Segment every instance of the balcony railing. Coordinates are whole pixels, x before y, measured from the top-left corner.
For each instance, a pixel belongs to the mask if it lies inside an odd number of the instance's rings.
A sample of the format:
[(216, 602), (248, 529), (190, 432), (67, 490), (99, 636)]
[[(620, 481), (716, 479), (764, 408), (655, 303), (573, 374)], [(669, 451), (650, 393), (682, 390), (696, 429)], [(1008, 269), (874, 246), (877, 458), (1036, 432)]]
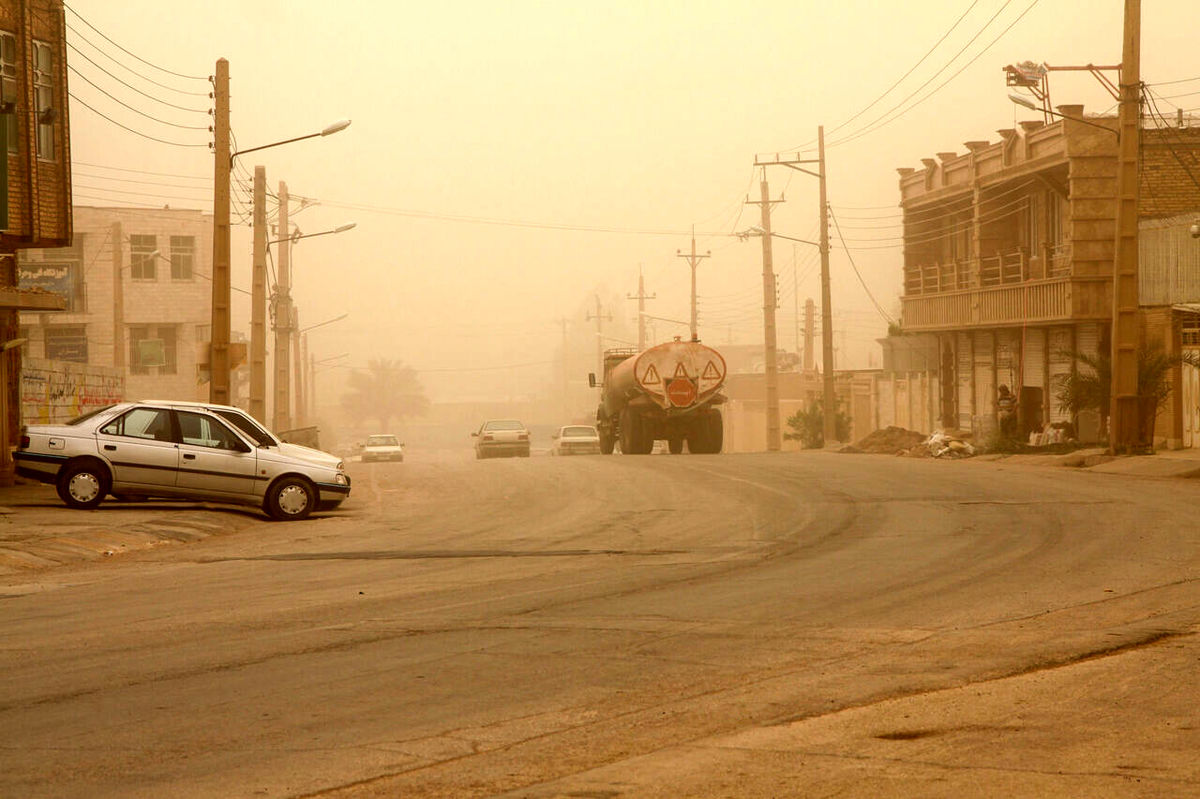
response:
[(903, 328), (914, 331), (958, 328), (962, 327), (1059, 321), (1071, 318), (1071, 281), (1067, 278), (1054, 278), (1049, 280), (1031, 281), (1009, 285), (991, 286), (924, 296), (905, 296), (902, 300)]
[[(1028, 253), (1022, 248), (983, 257), (977, 263), (969, 260), (958, 260), (910, 266), (905, 269), (905, 295), (937, 294), (974, 288), (1018, 284), (1031, 278)], [(1069, 251), (1066, 256), (1069, 267)]]

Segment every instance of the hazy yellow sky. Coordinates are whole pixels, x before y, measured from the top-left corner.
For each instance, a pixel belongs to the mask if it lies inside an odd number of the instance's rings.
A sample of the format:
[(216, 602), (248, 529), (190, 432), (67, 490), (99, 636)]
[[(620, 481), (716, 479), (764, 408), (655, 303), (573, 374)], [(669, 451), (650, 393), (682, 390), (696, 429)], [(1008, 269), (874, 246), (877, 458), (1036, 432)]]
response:
[[(724, 235), (758, 222), (758, 209), (741, 203), (758, 189), (754, 155), (810, 146), (818, 125), (826, 126), (830, 199), (868, 286), (888, 314), (898, 314), (900, 263), (896, 167), (907, 166), (1035, 116), (1010, 104), (1001, 67), (1014, 61), (1114, 64), (1120, 61), (1122, 3), (1069, 0), (928, 0), (924, 2), (400, 2), (69, 0), (72, 142), (77, 203), (211, 207), (212, 157), (207, 148), (166, 145), (121, 129), (78, 101), (144, 134), (180, 143), (208, 143), (208, 133), (167, 125), (121, 107), (86, 79), (156, 119), (187, 125), (206, 124), (204, 82), (164, 73), (121, 52), (116, 45), (179, 75), (207, 77), (219, 56), (230, 60), (233, 130), (242, 149), (308, 133), (344, 116), (354, 122), (344, 133), (247, 155), (239, 164), (266, 166), (270, 187), (284, 179), (292, 192), (322, 201), (292, 218), (307, 233), (357, 221), (353, 232), (304, 241), (295, 246), (295, 295), (304, 325), (349, 312), (346, 320), (310, 333), (317, 357), (350, 351), (352, 364), (374, 357), (399, 358), (423, 370), (434, 395), (468, 392), (445, 371), (533, 363), (509, 373), (471, 372), (481, 393), (522, 393), (552, 381), (564, 316), (576, 350), (594, 353), (595, 327), (583, 317), (596, 292), (617, 318), (608, 333), (631, 338), (639, 264), (645, 269), (650, 314), (686, 320), (689, 269), (675, 254), (695, 225), (699, 248), (714, 253), (700, 268), (701, 336), (711, 343), (761, 342), (761, 249)], [(1155, 0), (1143, 4), (1143, 79), (1153, 84), (1200, 77), (1194, 1)], [(845, 366), (866, 366), (885, 325), (851, 271), (845, 250), (832, 255), (835, 326), (845, 330)], [(807, 239), (816, 232), (817, 184), (806, 175), (768, 169), (772, 195), (787, 194), (774, 216), (774, 230)], [(1092, 113), (1111, 108), (1112, 99), (1087, 75), (1054, 76), (1055, 102), (1083, 102)], [(792, 348), (793, 248), (780, 242), (774, 249), (781, 290), (780, 345)], [(819, 297), (813, 248), (796, 248), (798, 297)], [(1172, 106), (1200, 110), (1200, 79), (1157, 88)], [(249, 229), (234, 234), (234, 284), (249, 287)], [(962, 20), (893, 92), (863, 111), (921, 59), (961, 16)], [(686, 331), (659, 321), (658, 338)], [(115, 82), (114, 74), (146, 91), (146, 98)], [(237, 308), (234, 326), (245, 325), (249, 308)]]

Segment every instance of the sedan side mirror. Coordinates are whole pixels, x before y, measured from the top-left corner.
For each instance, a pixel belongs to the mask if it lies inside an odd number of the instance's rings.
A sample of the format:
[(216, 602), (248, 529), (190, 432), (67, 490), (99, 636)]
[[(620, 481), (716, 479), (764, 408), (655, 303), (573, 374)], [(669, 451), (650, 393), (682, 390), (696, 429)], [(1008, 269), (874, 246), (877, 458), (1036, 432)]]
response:
[(597, 386), (596, 376), (595, 373), (589, 373), (588, 377), (589, 381), (589, 387), (594, 388)]
[(473, 432), (469, 435), (472, 437), (478, 437), (479, 433), (476, 431), (477, 432)]

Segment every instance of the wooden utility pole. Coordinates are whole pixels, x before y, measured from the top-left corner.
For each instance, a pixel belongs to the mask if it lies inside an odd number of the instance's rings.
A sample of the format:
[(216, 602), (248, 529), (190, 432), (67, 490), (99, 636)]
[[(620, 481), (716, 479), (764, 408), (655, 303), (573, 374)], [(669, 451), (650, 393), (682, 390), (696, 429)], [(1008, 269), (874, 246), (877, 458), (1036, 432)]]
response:
[(286, 183), (280, 181), (278, 193), (278, 225), (276, 238), (279, 242), (277, 269), (277, 281), (275, 289), (274, 318), (275, 344), (274, 349), (274, 429), (277, 434), (291, 428), (290, 404), (290, 336), (292, 320), (292, 309), (290, 291), (290, 250), (288, 210), (288, 191)]
[(833, 358), (831, 292), (830, 284), (828, 210), (823, 126), (818, 126), (819, 193), (820, 233), (819, 243), (821, 270), (823, 377), (824, 443), (826, 447), (836, 441), (836, 405)]
[(266, 256), (268, 235), (266, 206), (265, 167), (257, 165), (254, 170), (253, 189), (253, 206), (252, 297), (250, 339), (250, 356), (249, 414), (262, 423), (267, 424), (266, 401), (266, 330), (267, 277)]
[(773, 246), (770, 222), (771, 206), (777, 201), (770, 200), (764, 165), (760, 185), (760, 201), (747, 200), (747, 204), (758, 204), (761, 208), (761, 235), (763, 251), (763, 300), (766, 409), (766, 442), (768, 451), (779, 451), (781, 447), (781, 434), (778, 392), (776, 309), (777, 300), (773, 264)]
[(231, 335), (230, 216), (230, 178), (232, 155), (230, 144), (229, 70), (227, 59), (221, 58), (216, 63), (214, 82), (214, 182), (212, 290), (211, 303), (210, 382), (209, 402), (230, 405), (231, 365), (229, 347)]
[(691, 341), (698, 341), (697, 304), (697, 285), (696, 270), (701, 260), (711, 257), (711, 250), (702, 255), (697, 254), (694, 230), (693, 226), (690, 254), (685, 254), (679, 249), (675, 255), (686, 259), (691, 269), (691, 310), (690, 325)]
[(597, 350), (598, 368), (597, 375), (599, 379), (602, 379), (604, 369), (603, 346), (603, 338), (602, 327), (603, 321), (612, 321), (611, 314), (604, 315), (602, 305), (598, 294), (595, 294), (595, 300), (596, 312), (594, 316), (589, 313), (586, 320), (590, 321), (595, 320), (597, 325)]
[(126, 366), (125, 340), (124, 302), (123, 289), (124, 279), (123, 236), (121, 222), (113, 222), (111, 229), (113, 282), (113, 366), (119, 370), (124, 371)]
[(646, 349), (646, 324), (645, 299), (656, 299), (656, 295), (646, 295), (644, 288), (644, 279), (641, 267), (639, 264), (639, 272), (638, 295), (627, 295), (627, 299), (638, 299), (638, 348), (639, 352)]
[(1110, 450), (1115, 453), (1129, 453), (1142, 450), (1152, 442), (1145, 441), (1139, 421), (1138, 371), (1139, 329), (1139, 256), (1138, 251), (1140, 139), (1140, 0), (1125, 0), (1124, 17), (1123, 53), (1119, 82), (1120, 89), (1118, 158), (1116, 188), (1116, 233), (1114, 254), (1111, 369)]

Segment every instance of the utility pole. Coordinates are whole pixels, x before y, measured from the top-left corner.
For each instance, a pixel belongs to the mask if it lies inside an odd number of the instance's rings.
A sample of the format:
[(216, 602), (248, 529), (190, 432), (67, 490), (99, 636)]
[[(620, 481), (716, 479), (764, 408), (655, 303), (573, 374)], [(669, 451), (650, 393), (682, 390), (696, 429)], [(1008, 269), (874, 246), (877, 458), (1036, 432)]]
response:
[(833, 358), (831, 294), (829, 260), (829, 240), (826, 165), (825, 156), (823, 126), (818, 126), (818, 150), (820, 234), (819, 243), (821, 270), (823, 376), (823, 402), (824, 414), (823, 439), (826, 447), (836, 441), (836, 405)]
[(564, 419), (570, 411), (569, 390), (568, 336), (568, 318), (560, 317), (557, 321), (561, 327), (561, 403)]
[(812, 298), (807, 298), (805, 305), (805, 328), (804, 351), (804, 371), (811, 374), (814, 369), (814, 352), (815, 324), (814, 315), (815, 307)]
[(308, 334), (299, 334), (299, 311), (293, 304), (292, 310), (291, 337), (293, 370), (295, 417), (295, 425), (300, 428), (306, 424), (304, 409), (303, 376), (304, 356), (302, 350), (302, 340)]
[(1129, 453), (1142, 450), (1150, 443), (1143, 439), (1139, 416), (1138, 378), (1139, 320), (1139, 256), (1138, 252), (1140, 139), (1140, 0), (1124, 0), (1123, 54), (1119, 81), (1120, 85), (1119, 130), (1116, 190), (1116, 234), (1114, 255), (1111, 370), (1110, 451), (1114, 453)]
[(603, 315), (601, 302), (598, 294), (595, 294), (595, 301), (596, 312), (594, 316), (589, 313), (587, 317), (587, 321), (595, 320), (597, 325), (597, 330), (596, 334), (597, 342), (598, 376), (602, 376), (604, 369), (602, 325), (604, 321), (612, 321), (612, 314)]
[(776, 293), (772, 254), (773, 246), (770, 223), (771, 206), (777, 201), (770, 200), (764, 165), (760, 185), (761, 200), (757, 201), (746, 200), (746, 204), (757, 204), (761, 206), (761, 220), (763, 255), (763, 288), (764, 344), (766, 403), (766, 439), (768, 451), (779, 451), (781, 447), (781, 437), (778, 389), (776, 315)]
[(290, 377), (290, 327), (292, 320), (292, 310), (290, 292), (290, 247), (288, 211), (288, 192), (286, 183), (280, 181), (278, 193), (278, 236), (279, 244), (277, 268), (277, 281), (275, 289), (274, 322), (275, 339), (274, 356), (274, 429), (277, 434), (291, 428), (289, 383)]
[(800, 328), (799, 303), (798, 294), (798, 263), (797, 246), (793, 243), (793, 258), (792, 265), (793, 287), (793, 310), (794, 332), (794, 342), (795, 352), (798, 358), (801, 351)]
[(266, 176), (264, 166), (256, 166), (254, 170), (253, 189), (253, 211), (252, 298), (250, 340), (250, 378), (248, 410), (251, 416), (263, 424), (267, 423), (266, 404), (266, 321), (267, 283), (266, 251), (267, 247)]
[(677, 249), (676, 255), (686, 259), (691, 269), (691, 306), (690, 329), (692, 341), (699, 341), (697, 319), (697, 289), (696, 270), (701, 260), (711, 257), (711, 250), (702, 255), (697, 255), (694, 229), (693, 225), (690, 256)]
[(310, 351), (308, 356), (307, 369), (307, 384), (306, 395), (308, 403), (308, 409), (307, 418), (311, 420), (316, 420), (315, 389), (315, 356)]
[(229, 347), (231, 334), (230, 217), (230, 178), (232, 155), (230, 144), (229, 69), (227, 59), (221, 58), (216, 63), (214, 82), (214, 181), (212, 291), (211, 300), (210, 383), (209, 399), (211, 403), (229, 405), (230, 401), (231, 368)]
[(643, 351), (646, 347), (646, 332), (645, 299), (656, 299), (656, 295), (646, 295), (644, 288), (644, 280), (642, 272), (641, 265), (639, 265), (639, 272), (638, 295), (627, 295), (627, 299), (638, 299), (638, 351)]
[(112, 249), (113, 287), (113, 366), (124, 373), (126, 365), (125, 344), (124, 302), (123, 289), (124, 280), (123, 275), (124, 265), (122, 224), (118, 221), (112, 224), (111, 233)]

